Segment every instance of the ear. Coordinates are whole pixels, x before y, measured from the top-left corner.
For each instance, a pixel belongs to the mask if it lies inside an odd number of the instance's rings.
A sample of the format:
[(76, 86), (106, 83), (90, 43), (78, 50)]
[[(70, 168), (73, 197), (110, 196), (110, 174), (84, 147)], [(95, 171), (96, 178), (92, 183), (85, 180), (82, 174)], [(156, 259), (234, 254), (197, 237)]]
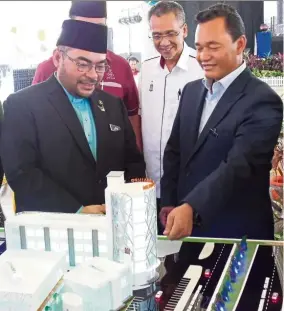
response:
[(60, 60), (62, 56), (61, 57), (61, 52), (57, 49), (56, 48), (53, 52), (53, 62), (56, 68), (60, 67), (59, 66)]
[(183, 36), (185, 39), (188, 35), (188, 27), (186, 23), (185, 23), (183, 27)]
[(245, 35), (242, 35), (241, 37), (237, 39), (237, 54), (241, 54), (243, 53), (245, 49), (247, 44), (247, 40)]

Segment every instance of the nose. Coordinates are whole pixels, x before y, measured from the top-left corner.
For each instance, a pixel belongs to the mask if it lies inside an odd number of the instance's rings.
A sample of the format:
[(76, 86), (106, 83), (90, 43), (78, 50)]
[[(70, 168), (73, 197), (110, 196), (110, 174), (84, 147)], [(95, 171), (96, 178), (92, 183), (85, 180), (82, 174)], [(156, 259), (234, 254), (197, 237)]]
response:
[(204, 49), (200, 52), (198, 52), (198, 58), (201, 60), (199, 61), (205, 62), (209, 61), (211, 58), (211, 56), (206, 49)]
[(98, 74), (93, 66), (92, 69), (88, 72), (86, 74), (87, 77), (91, 79), (96, 80), (98, 79)]
[(169, 39), (166, 37), (162, 37), (161, 42), (160, 40), (160, 45), (163, 46), (168, 46), (170, 43)]

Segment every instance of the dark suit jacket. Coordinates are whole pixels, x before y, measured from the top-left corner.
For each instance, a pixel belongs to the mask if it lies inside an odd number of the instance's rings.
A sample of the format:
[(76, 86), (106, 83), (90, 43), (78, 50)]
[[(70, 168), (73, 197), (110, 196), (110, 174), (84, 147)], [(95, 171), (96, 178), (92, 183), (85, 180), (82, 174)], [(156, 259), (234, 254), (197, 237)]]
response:
[(269, 177), (273, 152), (282, 125), (283, 104), (279, 96), (265, 83), (255, 78), (247, 68), (229, 87), (221, 98), (199, 137), (198, 132), (206, 91), (200, 79), (186, 85), (181, 98), (180, 105), (164, 155), (164, 175), (161, 181), (161, 194), (162, 206), (176, 206), (184, 202), (190, 204), (202, 219), (201, 227), (194, 227), (193, 236), (239, 238), (247, 234), (249, 238), (273, 239), (273, 219), (269, 191)]
[[(122, 101), (102, 91), (98, 91), (91, 98), (93, 115), (95, 120), (97, 135), (97, 161), (95, 161), (88, 144), (84, 131), (76, 114), (63, 89), (59, 84), (53, 75), (48, 81), (32, 86), (9, 96), (4, 105), (4, 117), (1, 149), (4, 170), (11, 188), (15, 191), (17, 211), (28, 211), (33, 210), (63, 212), (75, 212), (82, 206), (104, 203), (104, 190), (107, 185), (105, 176), (111, 171), (125, 171), (127, 181), (132, 177), (145, 177), (145, 166), (143, 158), (136, 147), (135, 136)], [(110, 124), (121, 128), (117, 131), (111, 131)], [(98, 105), (99, 100), (103, 103), (105, 111), (101, 110)]]

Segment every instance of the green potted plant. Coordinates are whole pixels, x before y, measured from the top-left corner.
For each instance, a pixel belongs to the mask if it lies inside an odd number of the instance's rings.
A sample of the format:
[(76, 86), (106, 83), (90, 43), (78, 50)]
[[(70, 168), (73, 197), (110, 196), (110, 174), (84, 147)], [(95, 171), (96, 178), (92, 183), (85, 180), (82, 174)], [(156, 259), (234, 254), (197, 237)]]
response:
[(245, 60), (247, 65), (255, 76), (259, 78), (270, 85), (280, 96), (283, 96), (283, 87), (284, 83), (283, 74), (283, 61), (284, 59), (283, 54), (279, 53), (275, 55), (272, 55), (266, 58), (261, 58), (255, 55), (245, 53)]
[(259, 58), (258, 56), (250, 54), (245, 54), (245, 58), (247, 66), (248, 66), (254, 75), (260, 78), (277, 77), (283, 77), (283, 58), (284, 60), (283, 54), (279, 53), (278, 54), (269, 56), (270, 57), (264, 58)]

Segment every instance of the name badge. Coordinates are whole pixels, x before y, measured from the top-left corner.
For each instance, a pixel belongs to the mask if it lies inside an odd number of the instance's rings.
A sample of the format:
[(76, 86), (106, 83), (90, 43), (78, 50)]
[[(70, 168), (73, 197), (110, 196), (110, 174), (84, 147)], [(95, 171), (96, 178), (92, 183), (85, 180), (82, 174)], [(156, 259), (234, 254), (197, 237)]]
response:
[(110, 130), (114, 132), (120, 131), (122, 129), (120, 127), (116, 125), (110, 124), (109, 127), (110, 125)]

